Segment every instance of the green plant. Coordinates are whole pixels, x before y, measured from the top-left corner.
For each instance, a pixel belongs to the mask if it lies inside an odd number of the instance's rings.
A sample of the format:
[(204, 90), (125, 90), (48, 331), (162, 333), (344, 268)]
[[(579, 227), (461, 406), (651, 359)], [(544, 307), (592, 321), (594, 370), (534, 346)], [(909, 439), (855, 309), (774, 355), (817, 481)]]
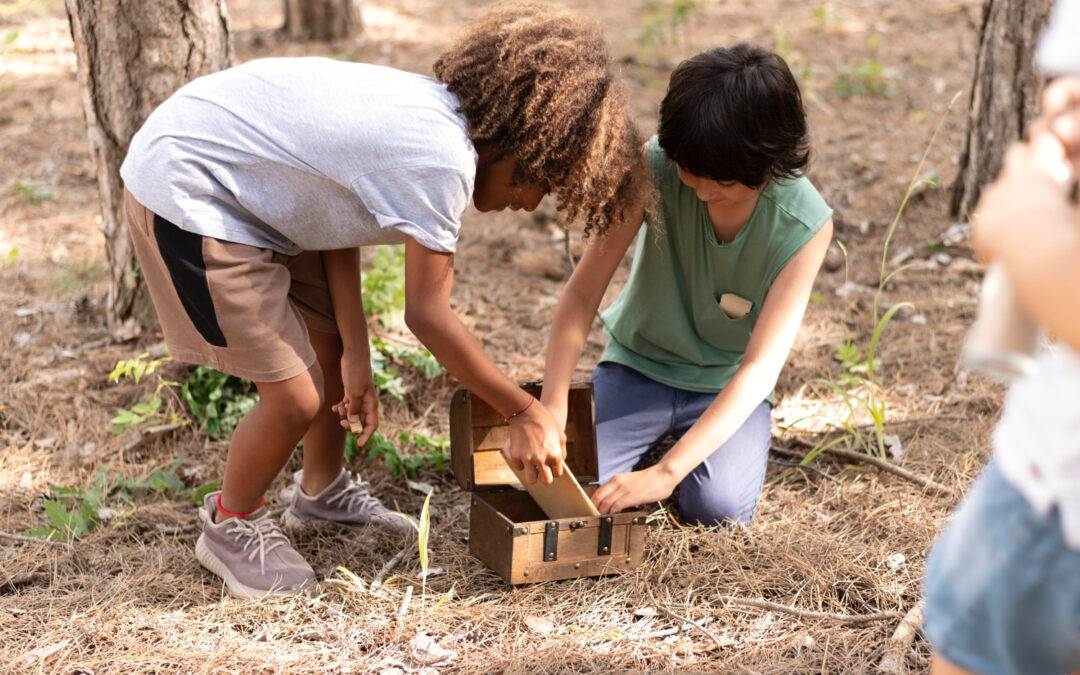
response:
[(181, 397), (187, 403), (192, 415), (198, 422), (202, 431), (213, 438), (220, 439), (229, 436), (241, 419), (258, 401), (258, 395), (250, 382), (205, 366), (198, 366), (181, 386)]
[[(90, 486), (84, 489), (50, 484), (49, 497), (43, 505), (49, 524), (26, 531), (27, 536), (73, 539), (87, 535), (104, 522), (115, 518), (122, 520), (135, 511), (134, 501), (138, 498), (150, 494), (165, 497), (190, 497), (195, 500), (218, 488), (216, 483), (209, 483), (194, 490), (187, 488), (176, 472), (183, 463), (184, 459), (176, 459), (167, 467), (154, 469), (146, 478), (130, 479), (111, 471), (107, 465), (101, 465), (91, 481)], [(113, 507), (127, 509), (118, 512)]]
[[(168, 412), (165, 408), (161, 393), (163, 389), (169, 391), (174, 387), (179, 386), (178, 382), (165, 380), (159, 376), (159, 381), (150, 400), (139, 402), (128, 408), (118, 409), (116, 415), (109, 421), (113, 424), (112, 433), (119, 434), (136, 427), (167, 423), (180, 423), (184, 418), (179, 412)], [(144, 377), (155, 373), (162, 364), (172, 360), (169, 356), (149, 360), (149, 353), (144, 352), (132, 359), (118, 361), (112, 372), (108, 376), (109, 381), (116, 383), (122, 378), (131, 379), (137, 384)]]
[(13, 247), (8, 252), (3, 259), (5, 264), (11, 264), (15, 263), (18, 258), (19, 254), (18, 249)]
[(442, 470), (449, 459), (449, 437), (442, 435), (430, 437), (418, 432), (404, 430), (397, 435), (397, 445), (388, 439), (379, 431), (375, 431), (362, 449), (357, 446), (356, 437), (350, 432), (347, 436), (345, 456), (346, 461), (350, 461), (364, 449), (369, 459), (382, 459), (395, 478), (402, 479), (407, 478), (416, 479), (420, 468), (426, 464), (431, 464), (437, 470)]
[(370, 319), (376, 319), (386, 328), (403, 325), (405, 304), (404, 247), (381, 245), (376, 248), (376, 253), (372, 260), (372, 269), (362, 276), (362, 303), (365, 314)]
[[(949, 112), (959, 96), (959, 91), (951, 100), (929, 141), (883, 241), (878, 283), (873, 302), (873, 329), (865, 353), (858, 347), (845, 324), (845, 340), (832, 357), (841, 364), (842, 372), (838, 378), (817, 379), (840, 397), (846, 407), (847, 415), (838, 423), (843, 433), (835, 437), (826, 436), (803, 458), (802, 464), (807, 464), (821, 453), (840, 444), (845, 444), (849, 448), (885, 457), (888, 453), (885, 438), (887, 419), (887, 404), (880, 394), (880, 385), (876, 376), (884, 363), (877, 355), (885, 330), (898, 311), (914, 306), (909, 302), (895, 303), (882, 312), (882, 293), (889, 282), (908, 266), (901, 266), (891, 272), (887, 271), (888, 249), (904, 211), (912, 196), (930, 180), (922, 177), (923, 167)], [(855, 420), (864, 412), (871, 420), (869, 435)]]
[(637, 39), (638, 43), (643, 46), (658, 44), (679, 44), (679, 28), (688, 22), (692, 15), (701, 11), (701, 0), (644, 0), (643, 9), (649, 13), (641, 25), (641, 31)]
[(826, 6), (816, 8), (813, 12), (813, 16), (817, 25), (817, 30), (822, 30), (830, 26), (841, 24), (846, 21), (846, 17), (843, 13)]
[(871, 95), (882, 97), (892, 97), (896, 95), (891, 78), (885, 73), (885, 66), (880, 62), (870, 59), (865, 59), (854, 67), (837, 70), (837, 77), (833, 88), (836, 95), (845, 99), (857, 96)]
[(60, 194), (54, 188), (46, 186), (35, 185), (17, 180), (9, 183), (9, 187), (15, 190), (19, 193), (19, 202), (36, 205), (45, 200), (56, 200)]
[(381, 338), (374, 338), (371, 342), (372, 351), (378, 351), (396, 360), (407, 364), (428, 379), (432, 379), (445, 373), (445, 369), (427, 349), (405, 346), (396, 346), (388, 344)]

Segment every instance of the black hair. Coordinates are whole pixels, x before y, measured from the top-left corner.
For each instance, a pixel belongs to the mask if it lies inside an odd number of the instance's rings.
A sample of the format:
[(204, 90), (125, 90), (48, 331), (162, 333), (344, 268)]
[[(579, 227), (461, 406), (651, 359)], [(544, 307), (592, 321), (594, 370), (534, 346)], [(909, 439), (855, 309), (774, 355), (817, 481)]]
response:
[(807, 123), (799, 87), (787, 64), (779, 55), (755, 45), (739, 43), (729, 47), (711, 48), (681, 63), (672, 74), (667, 92), (660, 106), (659, 145), (671, 160), (690, 174), (720, 182), (736, 181), (752, 188), (760, 187), (773, 178), (793, 178), (808, 164), (810, 155)]

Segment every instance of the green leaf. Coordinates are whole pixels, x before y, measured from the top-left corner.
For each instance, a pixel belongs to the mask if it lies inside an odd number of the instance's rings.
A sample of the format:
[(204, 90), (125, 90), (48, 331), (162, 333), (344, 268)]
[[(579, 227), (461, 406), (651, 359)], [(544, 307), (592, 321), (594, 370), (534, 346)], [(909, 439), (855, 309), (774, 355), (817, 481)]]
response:
[(211, 481), (197, 488), (192, 495), (191, 500), (192, 504), (197, 505), (201, 505), (206, 495), (207, 495), (219, 489), (219, 483), (216, 481)]

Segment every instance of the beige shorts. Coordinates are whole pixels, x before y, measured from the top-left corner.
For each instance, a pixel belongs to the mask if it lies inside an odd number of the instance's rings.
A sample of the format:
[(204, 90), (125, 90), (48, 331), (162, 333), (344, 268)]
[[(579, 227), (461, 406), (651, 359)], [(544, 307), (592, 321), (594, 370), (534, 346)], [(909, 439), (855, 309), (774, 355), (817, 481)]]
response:
[(289, 256), (267, 249), (215, 239), (184, 231), (147, 209), (125, 190), (126, 218), (145, 282), (151, 294), (171, 356), (177, 360), (203, 365), (256, 382), (282, 381), (305, 372), (317, 358), (308, 337), (308, 330), (338, 333), (321, 256), (317, 250)]

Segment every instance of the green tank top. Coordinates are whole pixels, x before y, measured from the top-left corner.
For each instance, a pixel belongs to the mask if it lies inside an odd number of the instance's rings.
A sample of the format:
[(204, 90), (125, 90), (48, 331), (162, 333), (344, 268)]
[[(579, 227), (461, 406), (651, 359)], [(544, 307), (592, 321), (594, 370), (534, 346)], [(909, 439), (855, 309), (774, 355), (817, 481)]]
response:
[[(679, 178), (676, 165), (667, 158), (654, 136), (649, 143), (648, 150), (663, 221), (659, 240), (644, 223), (639, 233), (630, 278), (615, 302), (601, 317), (609, 342), (600, 360), (625, 365), (657, 381), (679, 389), (700, 392), (720, 392), (738, 369), (767, 292), (778, 273), (830, 218), (833, 212), (806, 177), (783, 181), (771, 180), (763, 191), (750, 218), (730, 243), (718, 243), (705, 204)], [(732, 293), (752, 302), (751, 310), (739, 318), (730, 318), (718, 304), (722, 294)], [(774, 395), (771, 391), (767, 399), (771, 406)]]

